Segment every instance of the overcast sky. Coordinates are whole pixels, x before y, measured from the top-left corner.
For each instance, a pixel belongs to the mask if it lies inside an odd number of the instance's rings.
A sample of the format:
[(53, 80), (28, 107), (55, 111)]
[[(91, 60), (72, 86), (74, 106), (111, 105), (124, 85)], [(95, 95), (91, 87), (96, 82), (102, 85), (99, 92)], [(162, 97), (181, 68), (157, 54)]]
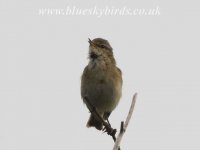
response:
[[(92, 1), (72, 1), (62, 0), (58, 1), (40, 0), (24, 1), (2, 0), (0, 7), (0, 36), (1, 40), (0, 49), (0, 150), (75, 150), (79, 149), (92, 150), (111, 150), (114, 144), (112, 138), (92, 128), (86, 128), (86, 124), (89, 117), (89, 112), (80, 97), (80, 76), (88, 61), (88, 37), (92, 39), (99, 37), (107, 39), (112, 45), (117, 64), (123, 73), (123, 93), (120, 103), (110, 116), (110, 121), (113, 127), (119, 130), (120, 122), (126, 118), (133, 94), (137, 91), (138, 95), (133, 116), (121, 144), (122, 150), (164, 150), (187, 149), (199, 150), (200, 128), (200, 65), (199, 28), (200, 24), (199, 17), (200, 13), (199, 6), (196, 1), (174, 1), (170, 0), (163, 2), (153, 0), (143, 1), (139, 0), (133, 1)], [(159, 9), (160, 15), (115, 15), (111, 16), (83, 15), (42, 15), (38, 13), (41, 8), (71, 9), (74, 7), (82, 9), (106, 8), (121, 9), (125, 7), (132, 10), (143, 8)]]

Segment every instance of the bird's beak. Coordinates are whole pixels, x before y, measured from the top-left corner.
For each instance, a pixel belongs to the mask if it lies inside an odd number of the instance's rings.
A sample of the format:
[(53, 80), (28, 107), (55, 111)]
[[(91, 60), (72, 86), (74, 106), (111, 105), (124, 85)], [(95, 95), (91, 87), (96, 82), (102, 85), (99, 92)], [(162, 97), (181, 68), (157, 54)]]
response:
[(94, 44), (90, 38), (88, 38), (88, 41), (90, 45), (94, 45)]

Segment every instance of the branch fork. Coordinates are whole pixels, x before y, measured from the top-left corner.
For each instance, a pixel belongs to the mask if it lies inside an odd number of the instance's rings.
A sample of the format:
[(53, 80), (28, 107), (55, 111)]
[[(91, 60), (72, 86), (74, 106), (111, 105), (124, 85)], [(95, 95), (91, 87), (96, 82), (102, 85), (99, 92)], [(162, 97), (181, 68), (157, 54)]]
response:
[(87, 97), (84, 97), (84, 100), (87, 105), (89, 110), (95, 118), (102, 122), (102, 123), (104, 126), (104, 127), (103, 131), (105, 132), (112, 137), (115, 143), (113, 149), (114, 150), (120, 150), (120, 143), (124, 134), (125, 133), (129, 123), (130, 119), (131, 119), (135, 104), (137, 95), (137, 93), (135, 93), (132, 99), (132, 101), (129, 111), (128, 115), (124, 124), (124, 121), (122, 121), (120, 127), (120, 131), (116, 139), (116, 135), (115, 137), (117, 130), (112, 128), (110, 124), (105, 121), (104, 120), (98, 113), (96, 110), (97, 109), (93, 106), (92, 105)]

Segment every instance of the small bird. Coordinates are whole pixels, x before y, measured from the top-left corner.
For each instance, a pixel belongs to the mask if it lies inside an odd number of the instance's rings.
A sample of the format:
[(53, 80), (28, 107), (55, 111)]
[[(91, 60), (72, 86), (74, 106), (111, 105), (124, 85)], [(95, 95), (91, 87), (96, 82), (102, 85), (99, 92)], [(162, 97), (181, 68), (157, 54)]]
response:
[[(113, 110), (116, 108), (121, 97), (122, 89), (122, 73), (120, 69), (116, 66), (116, 62), (114, 57), (113, 54), (113, 50), (111, 46), (107, 40), (100, 38), (96, 38), (92, 40), (89, 39), (89, 62), (87, 66), (85, 68), (81, 77), (81, 96), (83, 100), (86, 105), (88, 104), (84, 101), (84, 99), (86, 96), (92, 106), (95, 107), (97, 112), (103, 119), (108, 121), (108, 118)], [(87, 123), (87, 127), (94, 127), (99, 130), (102, 130), (103, 126), (102, 122), (99, 121), (91, 114), (89, 119)]]

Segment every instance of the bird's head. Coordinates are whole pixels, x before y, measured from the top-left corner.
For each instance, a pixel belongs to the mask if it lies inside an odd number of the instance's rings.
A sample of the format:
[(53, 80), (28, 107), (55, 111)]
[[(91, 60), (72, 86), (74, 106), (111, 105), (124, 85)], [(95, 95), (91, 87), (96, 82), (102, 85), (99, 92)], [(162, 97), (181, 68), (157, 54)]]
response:
[(112, 48), (108, 41), (104, 39), (100, 38), (96, 38), (92, 40), (88, 39), (89, 45), (89, 58), (92, 60), (99, 59), (97, 58), (104, 57), (113, 57), (113, 53)]

